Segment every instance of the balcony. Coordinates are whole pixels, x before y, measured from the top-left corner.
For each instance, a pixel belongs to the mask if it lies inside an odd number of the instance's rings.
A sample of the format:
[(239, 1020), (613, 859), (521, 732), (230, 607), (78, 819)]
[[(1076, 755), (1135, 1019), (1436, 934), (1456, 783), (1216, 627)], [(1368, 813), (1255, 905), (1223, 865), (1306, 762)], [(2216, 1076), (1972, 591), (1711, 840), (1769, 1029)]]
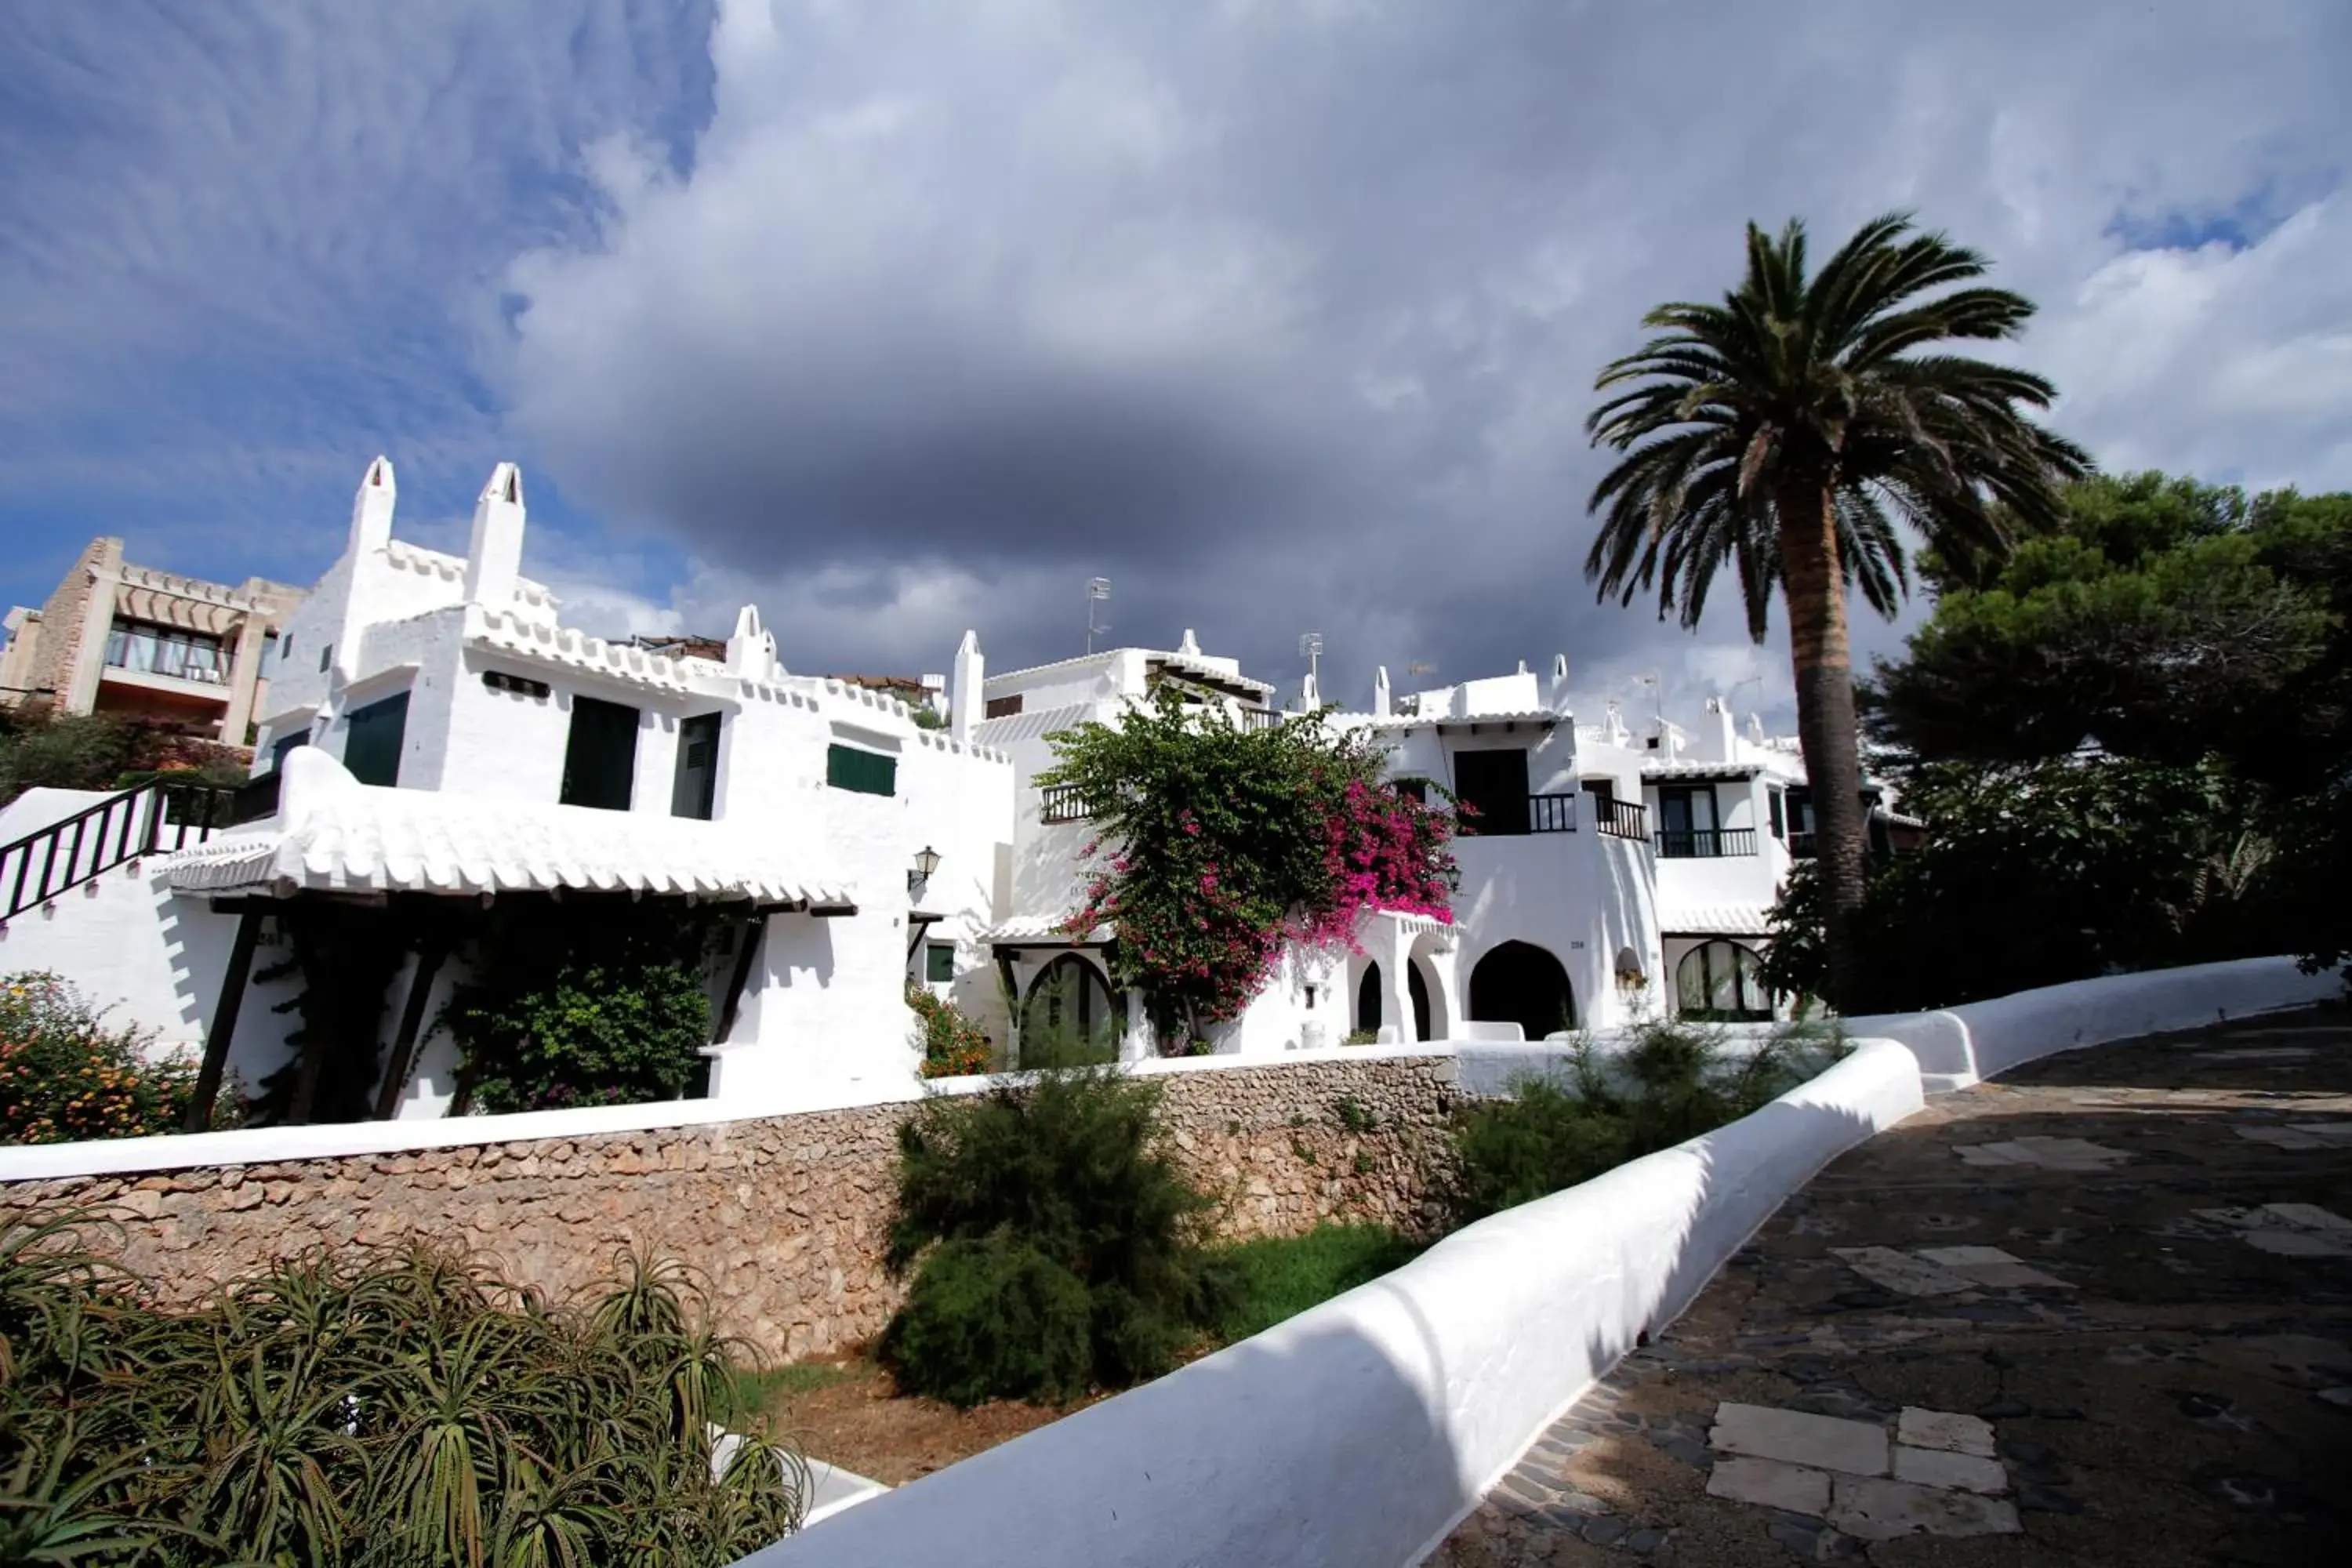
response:
[(1656, 836), (1658, 855), (1662, 858), (1707, 858), (1751, 856), (1758, 854), (1757, 832), (1752, 829), (1710, 829), (1661, 830)]
[(1494, 837), (1576, 832), (1576, 796), (1573, 793), (1478, 799), (1462, 798), (1456, 819), (1457, 837)]
[(1089, 819), (1093, 814), (1089, 804), (1081, 796), (1076, 784), (1064, 784), (1048, 787), (1042, 791), (1040, 822), (1046, 824), (1070, 823)]
[(1638, 803), (1618, 799), (1595, 797), (1595, 809), (1600, 832), (1607, 836), (1646, 842), (1649, 838), (1645, 807)]

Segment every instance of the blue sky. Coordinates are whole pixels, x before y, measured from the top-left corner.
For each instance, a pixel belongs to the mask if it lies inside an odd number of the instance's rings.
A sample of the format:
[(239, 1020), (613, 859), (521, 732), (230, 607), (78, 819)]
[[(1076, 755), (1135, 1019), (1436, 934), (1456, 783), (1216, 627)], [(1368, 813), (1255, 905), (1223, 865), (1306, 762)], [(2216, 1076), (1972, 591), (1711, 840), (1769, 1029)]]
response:
[[(1581, 581), (1591, 376), (1660, 298), (1716, 293), (1733, 280), (1740, 225), (1804, 214), (1822, 237), (1896, 205), (1980, 248), (2044, 310), (2019, 353), (2062, 385), (2059, 423), (2107, 462), (2328, 489), (2352, 481), (2352, 210), (2341, 180), (2352, 14), (2335, 0), (1896, 8), (1873, 5), (1248, 3), (936, 5), (558, 0), (51, 4), (0, 6), (0, 595), (37, 604), (89, 535), (121, 533), (135, 559), (201, 575), (310, 580), (337, 552), (358, 474), (378, 450), (398, 466), (403, 535), (459, 545), (474, 492), (497, 459), (523, 463), (532, 511), (529, 563), (595, 629), (719, 628), (756, 599), (795, 668), (938, 668), (967, 624), (1002, 661), (1075, 652), (1087, 576), (1110, 575), (1120, 635), (1171, 644), (1186, 626), (1272, 676), (1289, 674), (1299, 631), (1320, 629), (1341, 684), (1416, 658), (1462, 677), (1567, 650), (1591, 690), (1621, 695), (1650, 669), (1680, 691), (1759, 677), (1768, 709), (1785, 700), (1784, 654), (1713, 623), (1696, 639), (1592, 599)], [(1708, 83), (1706, 115), (1658, 104), (1664, 84)]]

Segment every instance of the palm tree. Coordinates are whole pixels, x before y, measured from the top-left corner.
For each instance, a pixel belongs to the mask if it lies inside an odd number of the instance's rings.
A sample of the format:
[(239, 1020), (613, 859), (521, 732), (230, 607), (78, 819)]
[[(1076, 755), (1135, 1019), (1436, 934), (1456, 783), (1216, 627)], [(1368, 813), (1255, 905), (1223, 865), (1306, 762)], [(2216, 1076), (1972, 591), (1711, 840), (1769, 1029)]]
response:
[(1585, 565), (1603, 598), (1657, 590), (1660, 611), (1695, 627), (1717, 570), (1736, 571), (1752, 637), (1763, 641), (1775, 587), (1787, 598), (1801, 737), (1816, 820), (1816, 850), (1824, 895), (1832, 1002), (1855, 994), (1849, 925), (1864, 893), (1864, 828), (1846, 603), (1849, 586), (1890, 616), (1910, 585), (1900, 520), (1958, 570), (2006, 554), (2014, 525), (2054, 526), (2061, 484), (2088, 470), (2085, 454), (2021, 411), (2048, 408), (2055, 391), (2042, 377), (2011, 367), (1932, 350), (1946, 339), (2014, 339), (2035, 307), (2015, 292), (1966, 284), (1988, 271), (1984, 258), (1892, 213), (1868, 221), (1810, 279), (1803, 225), (1791, 220), (1776, 238), (1748, 226), (1746, 277), (1720, 305), (1673, 302), (1649, 312), (1643, 325), (1663, 334), (1602, 370), (1595, 390), (1628, 387), (1597, 407), (1587, 423), (1593, 443), (1626, 454), (1595, 488), (1589, 509), (1606, 515)]

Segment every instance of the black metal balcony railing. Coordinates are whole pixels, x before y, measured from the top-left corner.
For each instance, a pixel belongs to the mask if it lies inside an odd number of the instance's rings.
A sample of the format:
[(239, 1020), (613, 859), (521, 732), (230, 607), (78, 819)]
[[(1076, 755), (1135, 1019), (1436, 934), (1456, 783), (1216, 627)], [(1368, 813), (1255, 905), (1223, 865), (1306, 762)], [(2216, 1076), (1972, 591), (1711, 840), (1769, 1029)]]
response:
[(1528, 800), (1529, 832), (1537, 834), (1572, 832), (1576, 830), (1576, 795), (1572, 794), (1532, 795)]
[(1645, 841), (1649, 838), (1645, 808), (1638, 803), (1612, 798), (1595, 798), (1595, 810), (1600, 832), (1612, 837)]
[(230, 823), (236, 792), (198, 784), (157, 781), (125, 791), (0, 848), (0, 921), (40, 905), (137, 857), (174, 851), (202, 843)]
[(1092, 816), (1091, 807), (1081, 795), (1076, 784), (1046, 787), (1042, 793), (1040, 820), (1046, 824), (1068, 823), (1088, 819)]
[(1663, 858), (1717, 858), (1752, 856), (1759, 852), (1755, 829), (1717, 829), (1662, 830), (1656, 835), (1658, 854)]

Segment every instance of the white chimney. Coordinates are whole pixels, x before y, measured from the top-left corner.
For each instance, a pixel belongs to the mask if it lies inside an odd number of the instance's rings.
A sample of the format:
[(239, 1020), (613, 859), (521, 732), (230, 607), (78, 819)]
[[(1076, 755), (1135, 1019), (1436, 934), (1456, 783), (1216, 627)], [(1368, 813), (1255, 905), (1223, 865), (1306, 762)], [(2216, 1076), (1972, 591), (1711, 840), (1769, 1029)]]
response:
[(1563, 715), (1570, 713), (1571, 704), (1569, 690), (1569, 662), (1565, 654), (1558, 654), (1552, 662), (1547, 704), (1552, 711)]
[(520, 468), (510, 461), (498, 464), (478, 500), (468, 550), (465, 588), (467, 601), (502, 610), (513, 600), (519, 577), (526, 515)]
[(386, 548), (390, 541), (396, 499), (396, 486), (393, 466), (388, 458), (379, 455), (369, 466), (355, 495), (349, 541), (349, 552), (354, 558)]
[(950, 700), (950, 734), (959, 742), (969, 742), (985, 702), (983, 692), (985, 662), (975, 631), (968, 629), (959, 645), (953, 661), (953, 685)]
[(1392, 691), (1389, 671), (1384, 665), (1377, 668), (1372, 696), (1372, 713), (1378, 717), (1387, 717), (1392, 713)]
[(772, 636), (764, 630), (756, 605), (747, 605), (740, 608), (734, 630), (728, 641), (726, 666), (729, 674), (736, 679), (763, 681), (774, 679), (781, 672)]
[(1707, 700), (1706, 708), (1709, 717), (1709, 728), (1714, 754), (1706, 760), (1729, 763), (1733, 758), (1737, 743), (1737, 723), (1728, 697), (1718, 696)]

